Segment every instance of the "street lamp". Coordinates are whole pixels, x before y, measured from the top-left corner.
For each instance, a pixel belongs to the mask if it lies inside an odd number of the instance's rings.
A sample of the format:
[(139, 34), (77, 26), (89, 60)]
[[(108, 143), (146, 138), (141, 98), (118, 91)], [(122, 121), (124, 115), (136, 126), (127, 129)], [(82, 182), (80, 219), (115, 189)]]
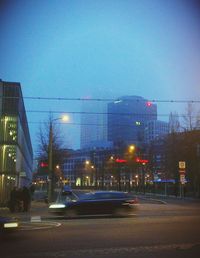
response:
[(85, 162), (85, 165), (89, 165), (90, 163), (89, 159), (88, 161), (87, 159)]
[(135, 174), (136, 184), (137, 189), (136, 190), (138, 189), (138, 179), (139, 179), (137, 174), (136, 176)]
[(53, 137), (53, 123), (58, 120), (63, 120), (61, 121), (65, 122), (69, 121), (69, 116), (67, 115), (63, 115), (63, 116), (58, 118), (52, 119), (50, 119), (49, 137), (49, 141), (48, 158), (48, 164), (49, 174), (48, 191), (48, 201), (50, 202), (52, 201), (53, 191), (53, 180), (54, 178), (52, 166), (52, 153)]
[(135, 150), (135, 145), (130, 145), (129, 148), (129, 153), (133, 153)]
[(133, 169), (134, 161), (133, 159), (135, 155), (136, 150), (136, 146), (133, 144), (132, 144), (128, 146), (128, 162), (129, 160), (128, 165), (129, 169), (128, 180), (128, 185), (129, 191), (131, 191), (131, 187), (132, 185), (131, 181), (133, 176)]
[(56, 119), (57, 120), (61, 119), (63, 122), (67, 122), (71, 119), (70, 118), (68, 115), (64, 115), (60, 118)]

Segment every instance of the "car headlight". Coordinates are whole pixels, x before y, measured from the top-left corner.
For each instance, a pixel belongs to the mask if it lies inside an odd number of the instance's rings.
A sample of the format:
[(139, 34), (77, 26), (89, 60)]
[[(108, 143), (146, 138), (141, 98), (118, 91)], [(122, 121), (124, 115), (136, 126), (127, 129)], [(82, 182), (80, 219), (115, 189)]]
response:
[(17, 228), (18, 227), (18, 223), (16, 222), (10, 222), (8, 223), (4, 223), (4, 228)]
[(48, 207), (51, 209), (60, 208), (65, 208), (65, 205), (63, 204), (52, 204)]

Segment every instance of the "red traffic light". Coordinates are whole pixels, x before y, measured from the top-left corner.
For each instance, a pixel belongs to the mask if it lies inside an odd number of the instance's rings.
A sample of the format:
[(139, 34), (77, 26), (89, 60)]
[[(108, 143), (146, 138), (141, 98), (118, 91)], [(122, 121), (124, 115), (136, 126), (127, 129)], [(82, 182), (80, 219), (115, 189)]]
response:
[(40, 163), (40, 167), (44, 168), (42, 167), (48, 167), (48, 163), (44, 162), (42, 162)]

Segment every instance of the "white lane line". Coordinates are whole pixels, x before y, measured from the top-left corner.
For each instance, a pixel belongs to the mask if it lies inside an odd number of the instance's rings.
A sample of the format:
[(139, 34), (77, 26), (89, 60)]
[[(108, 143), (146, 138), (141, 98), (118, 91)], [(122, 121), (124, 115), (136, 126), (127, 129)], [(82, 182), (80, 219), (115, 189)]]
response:
[[(50, 229), (54, 227), (58, 227), (62, 225), (61, 223), (55, 222), (51, 222), (51, 223), (43, 221), (44, 222), (37, 223), (33, 222), (35, 223), (26, 222), (22, 223), (25, 225), (20, 225), (22, 226), (18, 229), (21, 231), (28, 231), (37, 230), (46, 229)], [(36, 224), (40, 224), (43, 226), (37, 225), (36, 227)], [(45, 224), (47, 225), (44, 225)]]
[(41, 222), (41, 216), (31, 216), (31, 217), (30, 221), (33, 222)]

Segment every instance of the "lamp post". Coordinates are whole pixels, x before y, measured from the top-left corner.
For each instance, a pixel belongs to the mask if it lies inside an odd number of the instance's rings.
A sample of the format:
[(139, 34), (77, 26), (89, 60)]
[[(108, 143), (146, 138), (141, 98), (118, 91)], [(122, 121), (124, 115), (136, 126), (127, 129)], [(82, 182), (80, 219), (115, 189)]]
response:
[(53, 149), (53, 122), (57, 121), (58, 120), (63, 120), (61, 121), (65, 122), (69, 121), (69, 116), (65, 115), (63, 116), (58, 118), (52, 119), (50, 119), (49, 137), (48, 155), (48, 166), (49, 172), (48, 189), (48, 201), (50, 202), (52, 201), (53, 193), (54, 182), (53, 165), (52, 157)]
[(146, 163), (142, 163), (141, 174), (142, 172), (142, 185), (144, 195), (146, 191), (146, 187), (145, 174), (146, 168), (145, 167)]
[(131, 155), (135, 150), (135, 145), (129, 145), (128, 151)]
[(131, 181), (133, 174), (133, 163), (134, 165), (133, 157), (135, 156), (136, 146), (133, 144), (132, 144), (128, 146), (128, 155), (129, 159), (128, 157), (129, 163), (129, 168), (128, 183), (128, 189), (130, 193), (131, 190)]
[(93, 165), (91, 165), (92, 173), (92, 185), (96, 187), (95, 181), (96, 183), (95, 179), (96, 181), (95, 176), (95, 166)]
[(90, 160), (85, 160), (84, 165), (84, 175), (82, 179), (83, 181), (83, 185), (86, 186), (88, 185), (88, 181), (89, 177), (86, 175), (89, 173), (90, 169)]

